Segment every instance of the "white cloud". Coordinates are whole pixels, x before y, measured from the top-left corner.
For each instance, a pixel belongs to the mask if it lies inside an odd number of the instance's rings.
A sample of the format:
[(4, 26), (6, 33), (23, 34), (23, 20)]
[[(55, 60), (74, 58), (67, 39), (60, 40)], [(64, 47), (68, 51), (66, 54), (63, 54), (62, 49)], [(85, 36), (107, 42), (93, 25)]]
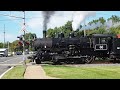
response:
[[(67, 21), (72, 19), (72, 11), (65, 11), (67, 12), (63, 11), (57, 11), (51, 18), (49, 23), (48, 24), (48, 28), (52, 28), (57, 27), (64, 25)], [(41, 13), (42, 12), (34, 12), (33, 18), (34, 17), (42, 17), (40, 18), (34, 18), (28, 21), (27, 23), (30, 28), (35, 29), (41, 28), (42, 30), (43, 22), (43, 17)]]
[(66, 22), (71, 20), (71, 16), (64, 17), (60, 16), (54, 16), (53, 18), (52, 16), (50, 23), (48, 24), (48, 28), (53, 28), (63, 26)]
[(37, 29), (42, 26), (42, 21), (44, 21), (40, 18), (41, 19), (36, 18), (34, 19), (30, 19), (32, 20), (28, 21), (27, 25), (32, 29)]
[[(10, 33), (6, 33), (5, 36), (5, 42), (9, 41), (10, 42), (14, 42), (12, 41), (17, 40), (17, 35), (11, 34)], [(0, 37), (0, 42), (4, 42), (4, 34), (2, 33), (0, 33), (1, 39)]]

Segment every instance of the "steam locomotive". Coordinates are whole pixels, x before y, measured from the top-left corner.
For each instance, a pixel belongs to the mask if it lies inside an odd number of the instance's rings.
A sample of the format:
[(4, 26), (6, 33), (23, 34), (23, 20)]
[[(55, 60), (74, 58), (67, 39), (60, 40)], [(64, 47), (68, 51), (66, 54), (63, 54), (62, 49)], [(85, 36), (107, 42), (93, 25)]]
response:
[(43, 31), (43, 38), (37, 38), (34, 42), (34, 48), (36, 52), (33, 59), (35, 60), (36, 64), (40, 64), (42, 62), (46, 61), (50, 61), (54, 63), (54, 64), (67, 63), (91, 63), (95, 60), (96, 56), (98, 58), (100, 57), (105, 58), (109, 58), (114, 60), (115, 61), (120, 59), (120, 38), (112, 35), (106, 34), (95, 34), (88, 36), (75, 37), (74, 32), (69, 34), (69, 37), (67, 38), (65, 38), (63, 33), (59, 33), (57, 38), (46, 38), (46, 31)]

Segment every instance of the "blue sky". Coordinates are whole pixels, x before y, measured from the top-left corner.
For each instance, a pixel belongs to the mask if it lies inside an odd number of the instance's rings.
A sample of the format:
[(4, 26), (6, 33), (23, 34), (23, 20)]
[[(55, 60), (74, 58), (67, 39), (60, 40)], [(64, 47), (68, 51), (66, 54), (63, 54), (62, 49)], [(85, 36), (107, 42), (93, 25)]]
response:
[[(19, 11), (0, 11), (0, 42), (3, 42), (4, 40), (3, 36), (4, 26), (5, 24), (5, 28), (6, 34), (5, 36), (6, 40), (4, 41), (9, 41), (11, 42), (17, 39), (17, 35), (18, 36), (22, 34), (24, 33), (21, 31), (23, 24), (23, 19), (19, 18), (8, 17), (11, 16), (22, 17), (23, 17), (23, 12)], [(27, 32), (29, 32), (36, 33), (37, 37), (42, 37), (42, 27), (43, 17), (41, 11), (26, 11), (26, 28)], [(67, 21), (72, 19), (72, 13), (75, 11), (59, 11), (55, 13), (54, 16), (51, 17), (51, 20), (48, 25), (48, 28), (52, 28), (57, 27), (64, 25)], [(94, 19), (96, 19), (100, 17), (104, 17), (106, 19), (112, 16), (113, 15), (115, 15), (120, 16), (120, 11), (96, 11), (96, 16), (87, 18), (86, 21), (86, 23)], [(6, 15), (10, 15), (8, 16), (4, 16)]]

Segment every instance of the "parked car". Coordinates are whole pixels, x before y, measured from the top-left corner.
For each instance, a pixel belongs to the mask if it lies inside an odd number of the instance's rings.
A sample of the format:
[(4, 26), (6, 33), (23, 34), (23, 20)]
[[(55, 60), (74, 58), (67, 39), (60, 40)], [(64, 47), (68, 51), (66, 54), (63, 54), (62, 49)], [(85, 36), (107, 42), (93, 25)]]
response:
[(22, 52), (16, 52), (16, 55), (22, 55)]
[(9, 56), (8, 55), (8, 49), (4, 48), (0, 48), (0, 56), (5, 57)]

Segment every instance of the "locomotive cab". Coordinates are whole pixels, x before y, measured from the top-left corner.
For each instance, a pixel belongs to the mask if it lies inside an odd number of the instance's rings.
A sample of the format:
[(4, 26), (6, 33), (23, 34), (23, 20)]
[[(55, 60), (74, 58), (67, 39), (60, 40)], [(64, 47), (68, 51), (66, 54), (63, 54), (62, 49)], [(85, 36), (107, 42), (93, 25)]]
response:
[(113, 35), (105, 34), (93, 34), (93, 38), (92, 36), (93, 40), (93, 43), (94, 53), (96, 57), (102, 58), (109, 57), (111, 52), (112, 43), (113, 37)]
[(94, 34), (93, 37), (94, 40), (93, 41), (94, 46), (93, 44), (94, 48), (94, 51), (104, 51), (109, 50), (111, 44), (113, 43), (111, 42), (113, 37), (112, 35), (102, 34)]

